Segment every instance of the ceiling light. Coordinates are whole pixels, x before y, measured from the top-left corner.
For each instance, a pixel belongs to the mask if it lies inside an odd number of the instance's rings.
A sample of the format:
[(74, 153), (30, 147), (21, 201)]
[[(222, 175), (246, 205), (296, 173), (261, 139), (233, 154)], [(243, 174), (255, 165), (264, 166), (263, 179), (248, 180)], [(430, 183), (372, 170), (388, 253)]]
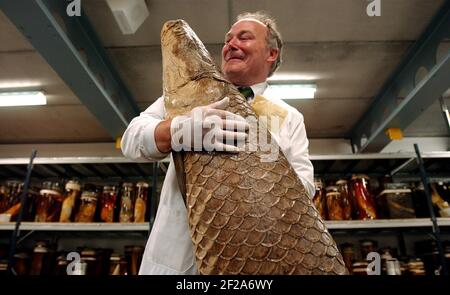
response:
[(294, 99), (313, 99), (315, 95), (317, 88), (315, 84), (311, 83), (301, 83), (292, 81), (288, 82), (275, 81), (271, 82), (269, 80), (269, 87), (264, 94), (271, 97), (277, 97), (281, 99), (289, 100)]
[(46, 105), (47, 103), (46, 97), (43, 92), (39, 91), (29, 91), (25, 92), (0, 92), (0, 107), (17, 106), (43, 105)]
[(129, 0), (125, 1), (121, 0), (107, 0), (107, 2), (121, 31), (123, 35), (134, 34), (149, 15), (148, 9), (145, 0)]

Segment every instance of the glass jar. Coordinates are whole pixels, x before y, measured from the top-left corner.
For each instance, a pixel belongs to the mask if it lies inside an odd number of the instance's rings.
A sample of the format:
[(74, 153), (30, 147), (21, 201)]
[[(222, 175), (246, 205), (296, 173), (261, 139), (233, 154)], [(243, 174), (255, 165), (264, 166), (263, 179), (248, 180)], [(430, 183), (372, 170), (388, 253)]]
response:
[(57, 256), (56, 261), (55, 271), (55, 275), (60, 276), (68, 275), (67, 274), (67, 267), (69, 263), (69, 261), (67, 261), (67, 254), (65, 253), (61, 253), (61, 254)]
[(340, 194), (341, 198), (341, 204), (343, 211), (343, 219), (346, 220), (351, 220), (352, 218), (352, 203), (351, 198), (349, 194), (349, 192), (347, 180), (341, 179), (336, 182), (336, 185)]
[(25, 221), (29, 221), (31, 222), (35, 220), (36, 210), (36, 204), (38, 199), (40, 195), (39, 193), (39, 189), (34, 187), (30, 187), (28, 191), (27, 200), (23, 213), (22, 220)]
[(353, 275), (362, 276), (368, 275), (367, 270), (368, 266), (368, 262), (364, 261), (355, 261), (352, 266), (353, 274)]
[(97, 199), (98, 197), (96, 192), (94, 191), (83, 191), (81, 198), (80, 206), (75, 220), (77, 222), (93, 222), (94, 220), (96, 209), (97, 203)]
[(5, 211), (1, 212), (0, 213), (5, 213), (10, 214), (10, 219), (13, 220), (15, 215), (16, 216), (17, 216), (19, 212), (20, 206), (20, 195), (23, 187), (23, 183), (19, 181), (14, 180), (6, 182), (5, 196), (4, 199), (4, 205)]
[(28, 275), (30, 270), (31, 259), (29, 253), (25, 252), (19, 252), (14, 255), (14, 264), (13, 268), (15, 273), (18, 275)]
[(100, 199), (101, 206), (100, 211), (100, 218), (102, 222), (114, 222), (114, 216), (116, 204), (117, 196), (117, 190), (115, 186), (104, 186), (103, 189)]
[(86, 263), (86, 267), (85, 274), (88, 275), (100, 275), (99, 271), (97, 254), (95, 250), (90, 249), (86, 249), (81, 252), (81, 262), (82, 262)]
[[(428, 218), (430, 217), (430, 213), (427, 201), (427, 196), (425, 192), (423, 184), (420, 181), (419, 183), (413, 184), (412, 193), (412, 198), (416, 216), (418, 218)], [(433, 205), (433, 209), (437, 217), (437, 210), (436, 210)]]
[(59, 222), (70, 222), (74, 221), (75, 215), (75, 209), (80, 193), (81, 188), (79, 182), (74, 180), (71, 180), (66, 183), (65, 187), (65, 191), (63, 195), (63, 200), (61, 212)]
[(427, 275), (439, 275), (441, 271), (441, 265), (440, 261), (438, 248), (437, 244), (435, 240), (426, 240), (420, 241), (415, 242), (415, 249), (416, 253), (422, 260), (424, 264), (425, 270)]
[(342, 206), (341, 199), (341, 195), (336, 186), (328, 186), (326, 189), (326, 202), (328, 215), (328, 219), (331, 220), (344, 220), (344, 212)]
[(149, 184), (145, 182), (138, 182), (136, 185), (136, 197), (134, 209), (134, 222), (145, 222), (146, 220), (146, 214), (147, 202), (148, 190)]
[(125, 258), (117, 253), (112, 253), (110, 257), (110, 265), (109, 274), (112, 275), (127, 275), (127, 262)]
[(315, 194), (313, 198), (313, 203), (323, 220), (327, 220), (326, 203), (326, 199), (322, 181), (321, 179), (315, 179), (314, 181), (316, 192), (315, 190)]
[(131, 183), (123, 183), (122, 188), (121, 201), (121, 205), (119, 218), (119, 222), (132, 222), (133, 220), (133, 207), (134, 191), (133, 184)]
[(377, 219), (377, 214), (371, 193), (370, 192), (368, 183), (369, 177), (365, 175), (352, 175), (352, 194), (354, 197), (358, 212), (358, 219), (362, 220)]
[(144, 247), (140, 246), (125, 246), (125, 256), (127, 263), (128, 268), (127, 269), (127, 274), (130, 275), (138, 275), (139, 268), (142, 260), (142, 256), (144, 251)]
[(51, 251), (46, 242), (37, 242), (33, 250), (32, 260), (31, 265), (30, 275), (49, 275), (52, 270), (52, 259), (53, 255)]
[(0, 259), (0, 275), (8, 275), (10, 274), (7, 269), (8, 267), (8, 260), (6, 259)]
[(361, 258), (363, 259), (367, 259), (368, 254), (372, 252), (376, 252), (377, 250), (377, 242), (373, 240), (361, 240), (360, 242)]
[(423, 261), (419, 258), (413, 258), (409, 260), (407, 264), (407, 271), (409, 275), (416, 276), (421, 276), (426, 274), (425, 269), (425, 267)]
[(386, 274), (389, 275), (401, 275), (400, 262), (395, 258), (391, 258), (386, 261)]
[(48, 189), (42, 189), (38, 198), (38, 202), (36, 207), (36, 211), (35, 222), (54, 222), (59, 220), (61, 210), (62, 202), (62, 198), (61, 194), (57, 191)]
[(354, 260), (355, 259), (354, 254), (354, 249), (353, 244), (349, 243), (345, 243), (341, 245), (341, 250), (343, 259), (346, 266), (350, 274), (352, 273), (352, 269)]
[(411, 189), (403, 187), (397, 188), (391, 184), (387, 185), (387, 189), (383, 190), (377, 197), (377, 202), (379, 209), (379, 214), (381, 218), (389, 218), (393, 219), (400, 218), (416, 218), (412, 196)]
[(0, 185), (0, 213), (2, 213), (8, 209), (8, 207), (9, 195), (7, 191), (7, 187), (3, 185)]

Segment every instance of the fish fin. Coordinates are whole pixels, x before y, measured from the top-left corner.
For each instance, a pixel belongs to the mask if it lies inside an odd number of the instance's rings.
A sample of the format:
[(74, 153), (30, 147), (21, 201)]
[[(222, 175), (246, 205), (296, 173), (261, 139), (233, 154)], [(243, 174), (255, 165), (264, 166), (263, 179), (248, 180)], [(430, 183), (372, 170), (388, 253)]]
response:
[(186, 188), (186, 179), (184, 169), (184, 152), (180, 151), (182, 152), (172, 152), (175, 168), (178, 185), (185, 204), (185, 206), (187, 201)]

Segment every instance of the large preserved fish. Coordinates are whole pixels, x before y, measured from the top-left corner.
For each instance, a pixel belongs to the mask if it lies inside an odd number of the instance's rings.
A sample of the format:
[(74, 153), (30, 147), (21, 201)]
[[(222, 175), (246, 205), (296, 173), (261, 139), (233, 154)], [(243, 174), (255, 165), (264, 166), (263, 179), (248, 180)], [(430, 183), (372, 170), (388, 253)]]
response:
[[(197, 265), (201, 274), (347, 274), (341, 254), (295, 172), (280, 150), (276, 160), (266, 161), (267, 152), (258, 146), (238, 153), (214, 152), (173, 152), (180, 188), (186, 199), (190, 233), (194, 247)], [(226, 110), (244, 117), (256, 116), (254, 111), (234, 85), (227, 81), (215, 65), (203, 44), (184, 20), (167, 21), (161, 32), (163, 67), (163, 92), (167, 117), (170, 118), (187, 113), (195, 107), (210, 104), (229, 96), (229, 106)], [(267, 132), (267, 141), (271, 142), (271, 134)]]

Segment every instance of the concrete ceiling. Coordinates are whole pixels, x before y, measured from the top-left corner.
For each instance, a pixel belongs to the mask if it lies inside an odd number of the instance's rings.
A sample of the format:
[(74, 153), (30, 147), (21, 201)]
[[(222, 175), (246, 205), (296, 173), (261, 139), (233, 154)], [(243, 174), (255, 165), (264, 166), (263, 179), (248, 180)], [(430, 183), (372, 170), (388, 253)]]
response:
[[(249, 0), (245, 1), (221, 0), (170, 0), (147, 0), (150, 15), (134, 35), (122, 35), (105, 1), (101, 0), (82, 1), (82, 6), (112, 61), (140, 108), (144, 109), (161, 94), (161, 58), (159, 37), (162, 24), (169, 19), (182, 18), (188, 22), (207, 46), (216, 61), (220, 61), (220, 53), (224, 34), (237, 14), (243, 11), (266, 10), (276, 18), (285, 42), (285, 61), (277, 74), (295, 74), (314, 81), (319, 85), (315, 100), (289, 102), (303, 113), (309, 138), (347, 138), (352, 128), (367, 109), (382, 85), (391, 74), (413, 42), (418, 38), (445, 0), (400, 0), (382, 1), (382, 16), (369, 18), (366, 14), (367, 1), (363, 0)], [(92, 142), (111, 141), (112, 139), (95, 118), (74, 94), (0, 10), (0, 88), (28, 86), (42, 88), (48, 95), (49, 106), (40, 107), (0, 108), (0, 143)], [(440, 112), (439, 104), (435, 103), (405, 131), (408, 136), (447, 136), (447, 130)]]

